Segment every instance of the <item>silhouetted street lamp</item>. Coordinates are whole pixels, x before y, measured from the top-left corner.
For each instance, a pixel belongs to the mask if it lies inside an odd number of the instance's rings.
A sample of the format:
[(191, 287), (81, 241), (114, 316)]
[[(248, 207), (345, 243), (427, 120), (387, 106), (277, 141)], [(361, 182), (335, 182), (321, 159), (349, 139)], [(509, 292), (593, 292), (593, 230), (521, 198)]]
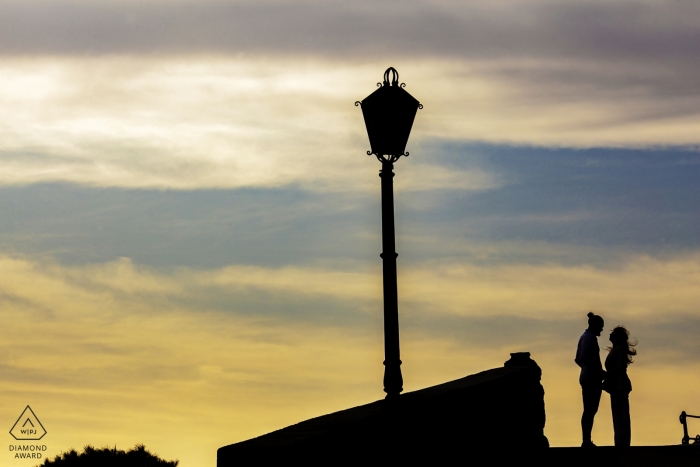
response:
[(361, 106), (370, 142), (371, 150), (367, 151), (367, 155), (375, 155), (382, 164), (381, 172), (382, 230), (383, 286), (384, 300), (385, 368), (383, 385), (388, 398), (398, 397), (403, 389), (399, 342), (397, 274), (395, 243), (393, 188), (393, 165), (400, 157), (410, 155), (405, 149), (416, 113), (423, 106), (404, 89), (405, 84), (399, 84), (399, 74), (394, 68), (390, 67), (385, 71), (383, 83), (378, 83), (379, 88), (363, 100), (354, 103)]

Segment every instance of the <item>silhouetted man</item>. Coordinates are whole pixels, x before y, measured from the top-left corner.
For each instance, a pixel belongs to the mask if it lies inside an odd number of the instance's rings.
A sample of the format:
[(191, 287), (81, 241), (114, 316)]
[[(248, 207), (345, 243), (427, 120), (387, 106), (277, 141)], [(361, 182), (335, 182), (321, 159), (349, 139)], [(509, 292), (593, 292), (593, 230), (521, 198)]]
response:
[(582, 432), (582, 447), (596, 447), (591, 438), (591, 434), (595, 416), (598, 410), (602, 391), (602, 382), (605, 377), (600, 358), (600, 351), (597, 339), (604, 327), (604, 319), (590, 311), (588, 315), (588, 328), (579, 339), (575, 361), (581, 368), (579, 381), (582, 387), (583, 405), (583, 412), (581, 420)]

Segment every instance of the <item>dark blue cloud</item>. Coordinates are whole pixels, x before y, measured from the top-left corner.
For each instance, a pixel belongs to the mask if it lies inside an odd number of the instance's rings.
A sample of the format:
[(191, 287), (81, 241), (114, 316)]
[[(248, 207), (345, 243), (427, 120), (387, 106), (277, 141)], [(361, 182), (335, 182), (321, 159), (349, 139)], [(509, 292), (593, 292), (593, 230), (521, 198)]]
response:
[(3, 249), (21, 253), (48, 254), (68, 263), (101, 262), (125, 256), (137, 262), (158, 266), (218, 267), (233, 263), (267, 265), (304, 264), (320, 258), (363, 257), (363, 250), (369, 250), (366, 240), (356, 238), (357, 233), (370, 229), (361, 200), (353, 209), (342, 209), (343, 201), (332, 195), (319, 195), (292, 188), (280, 189), (259, 189), (172, 191), (92, 188), (67, 184), (40, 184), (20, 188), (8, 187), (0, 189), (0, 235)]
[[(605, 262), (625, 253), (672, 254), (700, 247), (700, 153), (683, 148), (650, 150), (608, 149), (554, 149), (436, 142), (424, 145), (411, 157), (396, 164), (397, 179), (407, 164), (428, 163), (458, 170), (478, 168), (495, 174), (503, 183), (501, 187), (480, 191), (437, 190), (429, 192), (396, 192), (396, 219), (401, 263), (435, 259), (475, 261), (481, 244), (542, 244), (572, 250), (571, 257), (563, 258), (539, 249), (535, 252), (509, 250), (493, 257), (492, 261), (514, 261)], [(66, 263), (102, 262), (124, 256), (144, 265), (164, 266), (218, 267), (233, 263), (271, 266), (346, 261), (375, 264), (380, 248), (380, 211), (378, 185), (376, 194), (314, 193), (299, 188), (173, 191), (92, 188), (67, 184), (41, 184), (0, 188), (0, 247), (5, 251), (53, 256)], [(597, 253), (580, 254), (581, 247)]]
[[(436, 144), (422, 148), (428, 161), (457, 169), (479, 168), (496, 174), (506, 183), (502, 187), (486, 191), (434, 193), (433, 208), (412, 213), (409, 227), (411, 234), (422, 235), (431, 230), (443, 231), (442, 235), (460, 236), (467, 240), (502, 241), (533, 241), (616, 249), (656, 254), (666, 250), (694, 249), (700, 246), (700, 153), (692, 149), (676, 148), (648, 150), (614, 149), (557, 149), (469, 144)], [(425, 204), (424, 195), (408, 194), (400, 198), (399, 212), (411, 209), (412, 204)]]

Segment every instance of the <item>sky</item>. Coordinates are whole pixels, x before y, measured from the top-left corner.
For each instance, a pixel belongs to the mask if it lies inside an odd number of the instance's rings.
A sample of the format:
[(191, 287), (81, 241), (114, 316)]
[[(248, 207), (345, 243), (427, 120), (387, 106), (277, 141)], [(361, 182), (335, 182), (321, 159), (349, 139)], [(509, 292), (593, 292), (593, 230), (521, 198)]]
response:
[[(216, 449), (313, 417), (382, 398), (383, 354), (379, 162), (366, 154), (369, 144), (357, 101), (372, 93), (387, 67), (396, 67), (407, 90), (422, 103), (407, 148), (411, 155), (396, 162), (395, 190), (401, 347), (405, 390), (415, 390), (502, 365), (512, 351), (529, 351), (542, 369), (547, 417), (545, 433), (554, 447), (580, 444), (580, 390), (574, 354), (590, 310), (607, 320), (600, 342), (604, 359), (609, 329), (623, 323), (638, 341), (638, 356), (631, 368), (632, 445), (678, 444), (681, 438), (680, 411), (700, 414), (696, 396), (700, 381), (700, 83), (700, 4), (689, 0), (626, 1), (480, 0), (329, 1), (297, 0), (228, 1), (0, 0), (0, 398), (0, 420), (8, 430), (28, 403), (49, 432), (43, 440), (49, 456), (88, 444), (128, 449), (138, 443), (184, 466), (215, 465)], [(609, 402), (605, 394), (592, 436), (598, 445), (613, 444)], [(31, 466), (3, 449), (2, 465)]]

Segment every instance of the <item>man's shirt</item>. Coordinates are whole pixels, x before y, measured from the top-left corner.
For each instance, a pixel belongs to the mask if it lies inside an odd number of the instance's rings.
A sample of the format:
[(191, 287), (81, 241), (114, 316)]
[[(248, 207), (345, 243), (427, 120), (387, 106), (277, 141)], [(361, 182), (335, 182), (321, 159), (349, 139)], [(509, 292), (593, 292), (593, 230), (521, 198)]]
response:
[(581, 371), (579, 381), (581, 384), (590, 383), (601, 383), (603, 371), (600, 359), (600, 351), (596, 335), (588, 329), (582, 335), (579, 340), (576, 355), (575, 362), (581, 367)]

